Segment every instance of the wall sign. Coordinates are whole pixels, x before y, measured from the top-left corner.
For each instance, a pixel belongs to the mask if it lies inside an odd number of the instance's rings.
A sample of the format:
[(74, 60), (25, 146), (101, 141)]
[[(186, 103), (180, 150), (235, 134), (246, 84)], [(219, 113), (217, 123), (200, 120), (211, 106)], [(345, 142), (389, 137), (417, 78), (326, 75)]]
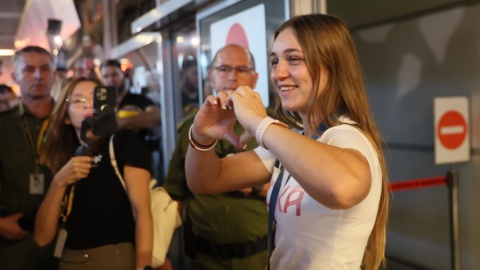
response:
[(440, 164), (460, 162), (470, 161), (470, 138), (469, 133), (470, 127), (468, 114), (469, 110), (469, 103), (467, 97), (444, 97), (440, 98), (435, 98), (434, 101), (435, 153), (435, 163)]

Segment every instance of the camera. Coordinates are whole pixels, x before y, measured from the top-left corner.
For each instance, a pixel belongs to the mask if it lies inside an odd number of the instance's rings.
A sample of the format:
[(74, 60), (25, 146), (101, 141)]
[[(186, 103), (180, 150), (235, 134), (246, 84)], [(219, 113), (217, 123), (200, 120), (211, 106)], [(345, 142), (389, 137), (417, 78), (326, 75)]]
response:
[(117, 130), (118, 126), (116, 120), (116, 109), (115, 111), (116, 103), (117, 89), (114, 87), (106, 87), (100, 86), (94, 88), (93, 109), (93, 116), (87, 118), (82, 122), (81, 131), (81, 139), (88, 144), (90, 144), (86, 135), (87, 131), (91, 128), (94, 135), (111, 135)]
[(98, 135), (108, 135), (112, 134), (117, 130), (116, 115), (116, 105), (117, 89), (114, 87), (108, 87), (100, 86), (94, 88), (93, 113), (93, 118), (92, 128), (93, 134)]

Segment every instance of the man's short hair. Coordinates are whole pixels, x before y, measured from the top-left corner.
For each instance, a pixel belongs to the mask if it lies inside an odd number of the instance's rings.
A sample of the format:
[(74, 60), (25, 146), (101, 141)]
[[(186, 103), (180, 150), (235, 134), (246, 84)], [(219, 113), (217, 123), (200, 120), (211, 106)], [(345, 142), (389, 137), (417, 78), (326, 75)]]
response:
[(121, 64), (118, 60), (114, 59), (109, 59), (105, 61), (101, 64), (100, 68), (102, 69), (104, 67), (116, 67), (120, 69), (121, 71)]
[(51, 53), (45, 49), (39, 46), (27, 46), (15, 52), (14, 57), (13, 55), (13, 60), (14, 66), (22, 55), (25, 53), (35, 53), (48, 55), (49, 58), (52, 64), (55, 62)]
[(249, 56), (253, 71), (255, 71), (256, 68), (255, 61), (253, 54), (250, 51), (250, 50), (240, 45), (236, 44), (229, 44), (219, 49), (214, 56), (209, 68), (211, 68), (214, 63), (215, 63), (219, 53), (224, 49), (228, 47), (236, 47), (244, 49), (245, 51)]

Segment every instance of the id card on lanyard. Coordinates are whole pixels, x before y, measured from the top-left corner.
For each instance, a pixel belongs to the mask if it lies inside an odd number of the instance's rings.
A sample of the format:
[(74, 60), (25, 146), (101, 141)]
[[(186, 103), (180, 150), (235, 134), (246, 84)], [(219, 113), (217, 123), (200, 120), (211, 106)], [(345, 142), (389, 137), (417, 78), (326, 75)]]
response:
[(43, 120), (39, 135), (38, 134), (37, 145), (34, 144), (33, 136), (29, 127), (26, 117), (22, 115), (22, 125), (24, 132), (27, 136), (27, 140), (29, 144), (31, 152), (33, 153), (35, 162), (34, 171), (30, 173), (29, 180), (29, 194), (34, 195), (39, 195), (44, 194), (45, 190), (45, 175), (40, 172), (39, 157), (39, 151), (43, 138), (45, 132), (49, 124), (49, 119)]

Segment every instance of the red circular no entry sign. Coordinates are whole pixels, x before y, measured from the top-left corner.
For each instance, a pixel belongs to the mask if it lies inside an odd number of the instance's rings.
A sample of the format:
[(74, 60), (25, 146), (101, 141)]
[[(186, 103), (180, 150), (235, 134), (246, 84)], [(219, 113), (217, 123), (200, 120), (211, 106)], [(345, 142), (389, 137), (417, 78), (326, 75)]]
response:
[(450, 110), (445, 113), (440, 119), (437, 128), (437, 135), (441, 143), (444, 147), (448, 149), (453, 150), (457, 148), (462, 145), (466, 137), (467, 133), (467, 126), (466, 121), (460, 113), (456, 111)]

